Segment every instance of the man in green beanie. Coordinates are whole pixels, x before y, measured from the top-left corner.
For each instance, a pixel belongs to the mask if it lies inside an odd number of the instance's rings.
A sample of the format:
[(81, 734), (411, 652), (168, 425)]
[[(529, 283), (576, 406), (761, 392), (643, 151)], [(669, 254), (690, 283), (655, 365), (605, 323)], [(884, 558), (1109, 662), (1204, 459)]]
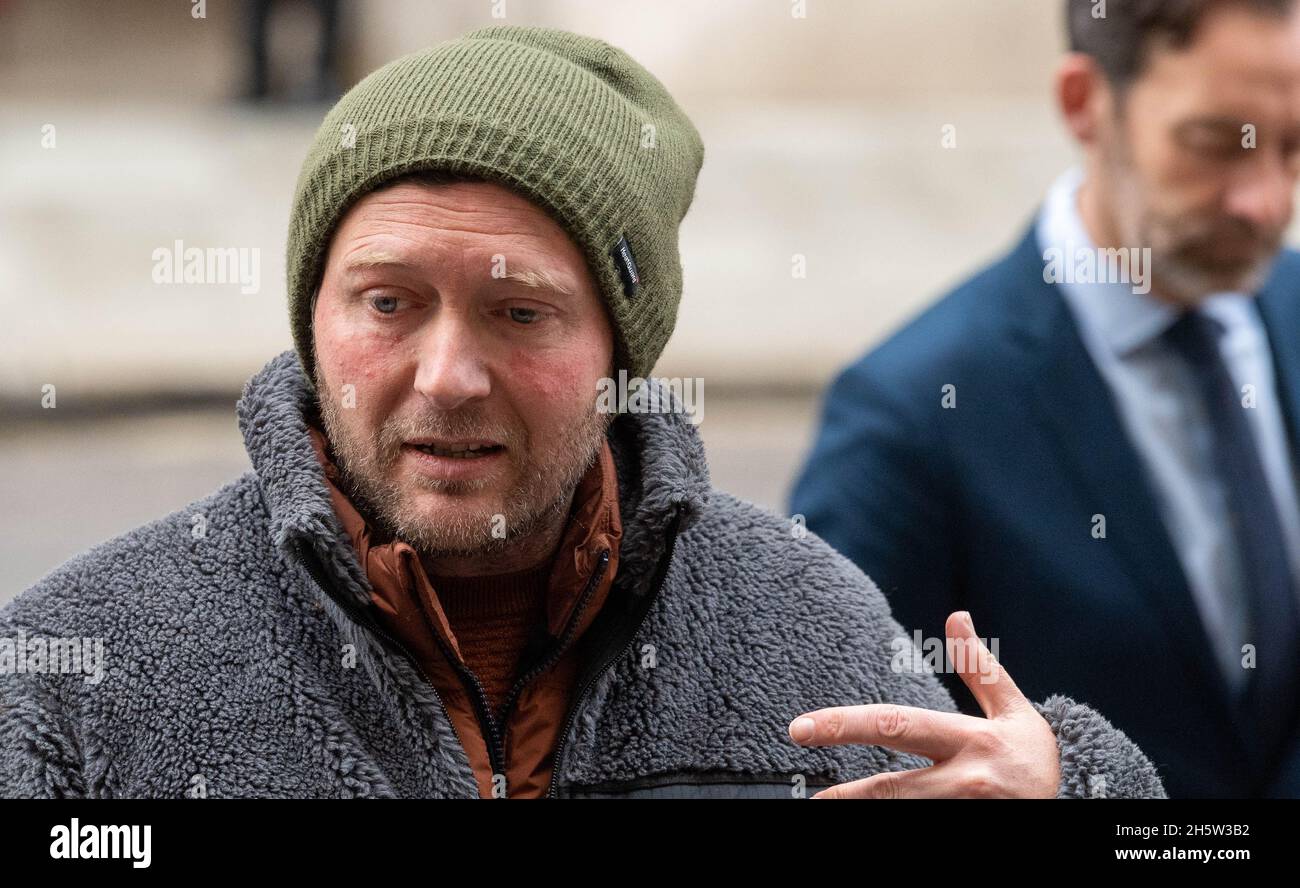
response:
[(961, 716), (867, 577), (802, 527), (711, 488), (700, 436), (670, 387), (650, 378), (617, 415), (597, 395), (616, 372), (647, 379), (673, 328), (683, 283), (676, 239), (703, 157), (699, 135), (659, 82), (622, 52), (596, 40), (551, 30), (493, 27), (392, 62), (354, 87), (325, 118), (299, 179), (288, 239), (289, 306), (296, 349), (276, 357), (247, 384), (237, 412), (254, 470), (201, 501), (73, 559), (15, 600), (0, 617), (0, 635), (29, 645), (33, 638), (101, 637), (112, 656), (95, 684), (40, 668), (8, 669), (0, 683), (0, 791), (7, 795), (504, 797), (681, 796), (1161, 796), (1152, 763), (1099, 714), (1067, 698), (1027, 702), (960, 612), (947, 625), (949, 656), (988, 718)]

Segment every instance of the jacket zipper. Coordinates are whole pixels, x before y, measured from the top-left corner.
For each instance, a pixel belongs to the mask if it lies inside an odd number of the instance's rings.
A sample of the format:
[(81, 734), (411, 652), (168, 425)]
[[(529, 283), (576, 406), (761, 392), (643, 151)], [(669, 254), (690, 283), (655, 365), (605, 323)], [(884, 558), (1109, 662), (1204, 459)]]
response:
[(554, 665), (562, 656), (571, 642), (577, 626), (607, 569), (611, 556), (611, 551), (607, 549), (602, 551), (596, 568), (590, 576), (574, 612), (560, 637), (546, 658), (538, 663), (516, 681), (508, 695), (502, 710), (500, 721), (501, 729), (498, 739), (500, 746), (500, 755), (503, 762), (505, 757), (504, 746), (505, 732), (514, 708), (524, 688), (536, 678)]
[(417, 658), (399, 641), (393, 638), (380, 627), (362, 616), (352, 603), (336, 595), (328, 584), (323, 581), (314, 557), (306, 552), (306, 547), (302, 545), (300, 555), (313, 580), (328, 597), (338, 605), (355, 624), (372, 632), (404, 655), (430, 689), (444, 716), (453, 736), (463, 751), (467, 748), (457, 729), (448, 709), (436, 687)]
[(440, 632), (433, 628), (432, 633), (445, 658), (453, 667), (466, 690), (470, 693), (480, 728), (483, 732), (489, 758), (489, 765), (494, 775), (504, 773), (504, 760), (495, 756), (495, 745), (491, 739), (495, 731), (490, 701), (480, 680), (455, 654), (444, 641)]
[(533, 668), (513, 685), (507, 697), (499, 718), (493, 712), (486, 691), (478, 677), (451, 652), (439, 634), (435, 632), (440, 647), (476, 700), (476, 710), (489, 755), (489, 762), (494, 775), (506, 775), (505, 736), (513, 708), (524, 687), (558, 660), (570, 638), (578, 617), (589, 602), (610, 560), (610, 550), (603, 550), (597, 568), (589, 579), (581, 596), (579, 608), (571, 619), (560, 640), (546, 659)]
[[(490, 702), (480, 681), (449, 649), (439, 634), (434, 633), (440, 648), (474, 698), (480, 726), (485, 732), (490, 764), (494, 775), (505, 775), (504, 727), (525, 686), (556, 663), (571, 640), (580, 616), (589, 603), (609, 564), (611, 552), (607, 549), (601, 553), (597, 567), (588, 580), (573, 616), (570, 620), (559, 642), (545, 660), (534, 667), (512, 687), (499, 723), (492, 713)], [(412, 655), (403, 643), (391, 636), (374, 622), (364, 618), (352, 603), (338, 597), (322, 580), (313, 557), (303, 557), (304, 562), (317, 585), (342, 608), (352, 621), (376, 634), (405, 656), (432, 691), (457, 741), (463, 750), (467, 748), (441, 696), (418, 659)]]
[(658, 598), (672, 562), (681, 520), (680, 509), (674, 516), (669, 534), (667, 550), (649, 596), (622, 650), (605, 660), (599, 669), (593, 672), (574, 699), (559, 737), (552, 761), (552, 774), (546, 797), (556, 799), (563, 755), (568, 739), (582, 702), (600, 678), (618, 661), (627, 656), (630, 652), (654, 602)]

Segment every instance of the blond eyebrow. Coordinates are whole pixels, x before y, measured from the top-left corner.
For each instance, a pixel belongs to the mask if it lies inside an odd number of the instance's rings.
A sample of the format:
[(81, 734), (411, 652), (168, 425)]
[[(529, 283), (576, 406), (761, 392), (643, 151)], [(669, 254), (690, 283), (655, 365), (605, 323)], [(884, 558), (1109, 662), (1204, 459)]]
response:
[(543, 270), (526, 269), (521, 271), (510, 271), (498, 276), (498, 279), (509, 280), (527, 287), (550, 290), (568, 296), (576, 296), (571, 288), (560, 283), (554, 276)]
[(411, 263), (393, 253), (385, 251), (367, 251), (344, 259), (344, 271), (349, 272), (363, 270), (376, 267), (391, 266), (411, 267)]
[[(497, 280), (507, 280), (531, 288), (548, 290), (571, 297), (576, 295), (573, 289), (563, 284), (547, 271), (538, 269), (523, 269), (492, 275)], [(410, 262), (391, 252), (380, 250), (363, 252), (344, 260), (344, 273), (352, 273), (378, 267), (393, 266), (407, 268), (415, 267)]]

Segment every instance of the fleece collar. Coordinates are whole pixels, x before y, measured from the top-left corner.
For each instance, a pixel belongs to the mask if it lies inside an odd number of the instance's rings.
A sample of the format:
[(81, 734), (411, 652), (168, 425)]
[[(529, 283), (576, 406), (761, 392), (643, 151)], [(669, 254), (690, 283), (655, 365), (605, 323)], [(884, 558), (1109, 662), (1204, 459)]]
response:
[[(239, 426), (269, 514), (269, 532), (273, 543), (292, 559), (301, 545), (309, 547), (358, 606), (365, 607), (370, 601), (367, 580), (346, 532), (334, 511), (326, 479), (311, 442), (308, 419), (316, 414), (316, 403), (298, 358), (291, 349), (275, 357), (247, 382), (237, 406)], [(690, 525), (703, 508), (709, 493), (709, 480), (702, 440), (668, 387), (651, 382), (644, 412), (622, 414), (611, 426), (609, 441), (617, 471), (624, 530), (620, 584), (642, 589), (641, 578), (651, 572), (670, 525), (680, 512), (681, 530)]]

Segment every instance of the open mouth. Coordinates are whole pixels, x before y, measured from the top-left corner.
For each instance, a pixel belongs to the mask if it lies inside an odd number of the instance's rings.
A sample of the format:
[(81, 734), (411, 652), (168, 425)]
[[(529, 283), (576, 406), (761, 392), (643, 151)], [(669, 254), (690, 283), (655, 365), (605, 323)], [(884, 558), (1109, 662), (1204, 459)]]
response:
[(502, 452), (505, 448), (501, 445), (489, 442), (439, 443), (423, 442), (425, 443), (408, 442), (408, 446), (427, 454), (444, 458), (473, 460), (481, 458)]

